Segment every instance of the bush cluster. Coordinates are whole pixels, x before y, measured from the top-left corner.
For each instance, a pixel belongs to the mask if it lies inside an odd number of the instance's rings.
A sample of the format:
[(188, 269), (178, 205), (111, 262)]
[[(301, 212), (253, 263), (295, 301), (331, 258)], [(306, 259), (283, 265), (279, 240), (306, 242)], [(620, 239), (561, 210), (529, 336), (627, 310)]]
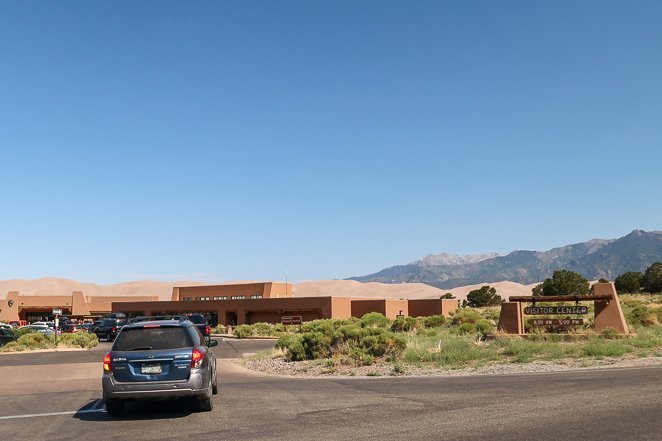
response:
[(343, 364), (366, 365), (372, 365), (377, 359), (394, 360), (400, 356), (406, 347), (406, 341), (404, 337), (395, 333), (390, 330), (392, 324), (389, 319), (380, 314), (371, 313), (366, 315), (356, 323), (350, 320), (346, 321), (338, 320), (319, 320), (307, 323), (302, 334), (288, 334), (280, 337), (276, 346), (285, 352), (287, 358), (294, 361), (332, 358)]
[(77, 332), (75, 333), (67, 334), (63, 334), (58, 337), (58, 341), (69, 347), (74, 347), (85, 348), (89, 349), (98, 346), (98, 337), (94, 334), (83, 332)]
[[(16, 341), (8, 343), (2, 347), (2, 351), (9, 352), (17, 352), (26, 350), (45, 349), (56, 348), (56, 343), (55, 338), (51, 335), (47, 336), (41, 333), (32, 330), (28, 332), (19, 333), (19, 337)], [(69, 347), (87, 348), (88, 349), (98, 346), (98, 339), (96, 335), (84, 332), (77, 332), (69, 334), (63, 334), (57, 337), (57, 341), (58, 345), (63, 345)]]
[(624, 314), (628, 323), (636, 327), (645, 327), (654, 326), (659, 324), (659, 319), (658, 310), (662, 310), (662, 308), (652, 308), (640, 301), (635, 301), (627, 303)]

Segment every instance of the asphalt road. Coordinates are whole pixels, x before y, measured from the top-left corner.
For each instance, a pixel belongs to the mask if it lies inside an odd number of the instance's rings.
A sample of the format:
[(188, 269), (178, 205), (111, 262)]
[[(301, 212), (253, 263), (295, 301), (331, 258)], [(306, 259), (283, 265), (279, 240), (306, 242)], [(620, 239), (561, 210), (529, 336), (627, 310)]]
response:
[[(110, 419), (103, 409), (99, 381), (70, 381), (66, 390), (59, 392), (32, 392), (29, 385), (21, 394), (0, 394), (0, 440), (108, 439), (140, 439), (289, 440), (351, 440), (360, 439), (399, 440), (658, 440), (662, 439), (662, 367), (584, 371), (549, 374), (439, 378), (402, 378), (294, 379), (256, 374), (237, 367), (228, 360), (240, 353), (257, 352), (274, 343), (266, 341), (227, 341), (214, 348), (220, 358), (220, 392), (211, 413), (193, 413), (187, 401), (136, 403), (127, 408), (127, 413), (122, 419)], [(48, 369), (48, 363), (59, 367), (65, 359), (85, 364), (92, 353), (103, 354), (103, 347), (91, 352), (22, 355), (25, 364), (18, 364), (15, 356), (0, 356), (0, 369)]]
[[(47, 352), (30, 354), (29, 356), (20, 353), (12, 354), (4, 354), (0, 355), (0, 367), (5, 366), (32, 365), (42, 365), (68, 363), (86, 363), (101, 362), (105, 353), (109, 351), (113, 343), (104, 342), (100, 342), (98, 346), (88, 351)], [(240, 340), (216, 338), (219, 342), (219, 346), (212, 349), (217, 357), (226, 359), (235, 358), (240, 358), (246, 353), (255, 353), (273, 348), (275, 343), (273, 339), (255, 340)]]

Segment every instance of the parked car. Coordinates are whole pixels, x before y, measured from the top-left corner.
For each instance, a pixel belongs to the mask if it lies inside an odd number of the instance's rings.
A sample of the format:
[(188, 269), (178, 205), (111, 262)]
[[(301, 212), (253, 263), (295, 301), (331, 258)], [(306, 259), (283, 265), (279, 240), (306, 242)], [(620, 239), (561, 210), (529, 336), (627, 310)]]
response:
[(95, 333), (99, 340), (104, 339), (108, 341), (114, 341), (120, 331), (125, 324), (126, 326), (126, 319), (118, 318), (104, 318), (96, 329)]
[(19, 328), (19, 330), (23, 330), (28, 329), (30, 330), (39, 332), (45, 335), (51, 335), (55, 334), (55, 331), (45, 325), (27, 325)]
[(14, 328), (9, 324), (0, 322), (0, 329), (4, 329), (11, 330)]
[(186, 318), (174, 319), (138, 321), (128, 324), (121, 330), (110, 351), (104, 356), (102, 385), (106, 411), (110, 416), (122, 414), (126, 400), (161, 399), (188, 397), (194, 397), (199, 411), (211, 411), (213, 407), (212, 395), (217, 393), (217, 382), (216, 359), (210, 349), (219, 343), (215, 340), (207, 340), (193, 323)]
[(10, 342), (17, 340), (17, 338), (15, 334), (10, 330), (5, 328), (0, 328), (0, 347), (5, 345)]
[(15, 328), (17, 328), (28, 325), (27, 321), (23, 320), (17, 320), (13, 321), (10, 321), (9, 324)]
[(201, 314), (190, 314), (186, 317), (195, 325), (207, 339), (211, 336), (211, 329), (205, 317)]
[(79, 326), (83, 327), (82, 328), (82, 331), (90, 333), (94, 333), (94, 324), (92, 323), (85, 323)]
[(84, 327), (84, 325), (71, 323), (69, 324), (61, 325), (60, 328), (61, 332), (64, 333), (87, 332), (87, 331)]
[(98, 320), (93, 323), (92, 332), (95, 333), (97, 329), (102, 322), (102, 320)]

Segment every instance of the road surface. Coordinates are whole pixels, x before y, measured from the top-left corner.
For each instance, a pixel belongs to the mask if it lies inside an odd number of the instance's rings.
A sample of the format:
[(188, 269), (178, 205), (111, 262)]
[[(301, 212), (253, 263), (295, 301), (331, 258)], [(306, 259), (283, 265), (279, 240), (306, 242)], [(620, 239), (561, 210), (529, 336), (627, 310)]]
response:
[(219, 358), (219, 395), (214, 397), (214, 411), (207, 413), (195, 413), (187, 401), (136, 403), (128, 406), (125, 417), (113, 420), (104, 412), (100, 386), (100, 361), (109, 344), (103, 343), (93, 351), (0, 356), (0, 440), (58, 440), (71, 439), (112, 440), (210, 439), (219, 440), (459, 440), (662, 440), (662, 367), (612, 369), (542, 374), (433, 378), (286, 378), (253, 373), (237, 366), (228, 359), (269, 348), (273, 341), (223, 341), (214, 351)]

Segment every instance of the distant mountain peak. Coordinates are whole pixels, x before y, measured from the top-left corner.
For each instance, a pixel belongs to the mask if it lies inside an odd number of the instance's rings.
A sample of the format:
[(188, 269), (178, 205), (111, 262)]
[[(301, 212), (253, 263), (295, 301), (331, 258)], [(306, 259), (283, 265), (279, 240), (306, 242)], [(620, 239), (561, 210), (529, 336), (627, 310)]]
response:
[(533, 251), (519, 250), (503, 256), (494, 253), (472, 256), (461, 256), (445, 253), (437, 255), (430, 255), (409, 264), (390, 267), (373, 274), (350, 278), (361, 282), (412, 283), (421, 282), (444, 289), (479, 283), (487, 283), (507, 280), (523, 284), (528, 284), (549, 278), (556, 269), (568, 269), (579, 273), (589, 280), (596, 280), (602, 277), (612, 281), (619, 275), (629, 271), (642, 271), (655, 262), (662, 261), (662, 231), (645, 231), (636, 229), (619, 239), (595, 239), (563, 246), (544, 251)]
[(421, 266), (421, 267), (445, 265), (460, 265), (474, 263), (501, 256), (497, 253), (490, 253), (474, 255), (463, 255), (465, 256), (449, 253), (441, 253), (439, 254), (430, 254), (417, 261), (412, 262), (411, 265)]

